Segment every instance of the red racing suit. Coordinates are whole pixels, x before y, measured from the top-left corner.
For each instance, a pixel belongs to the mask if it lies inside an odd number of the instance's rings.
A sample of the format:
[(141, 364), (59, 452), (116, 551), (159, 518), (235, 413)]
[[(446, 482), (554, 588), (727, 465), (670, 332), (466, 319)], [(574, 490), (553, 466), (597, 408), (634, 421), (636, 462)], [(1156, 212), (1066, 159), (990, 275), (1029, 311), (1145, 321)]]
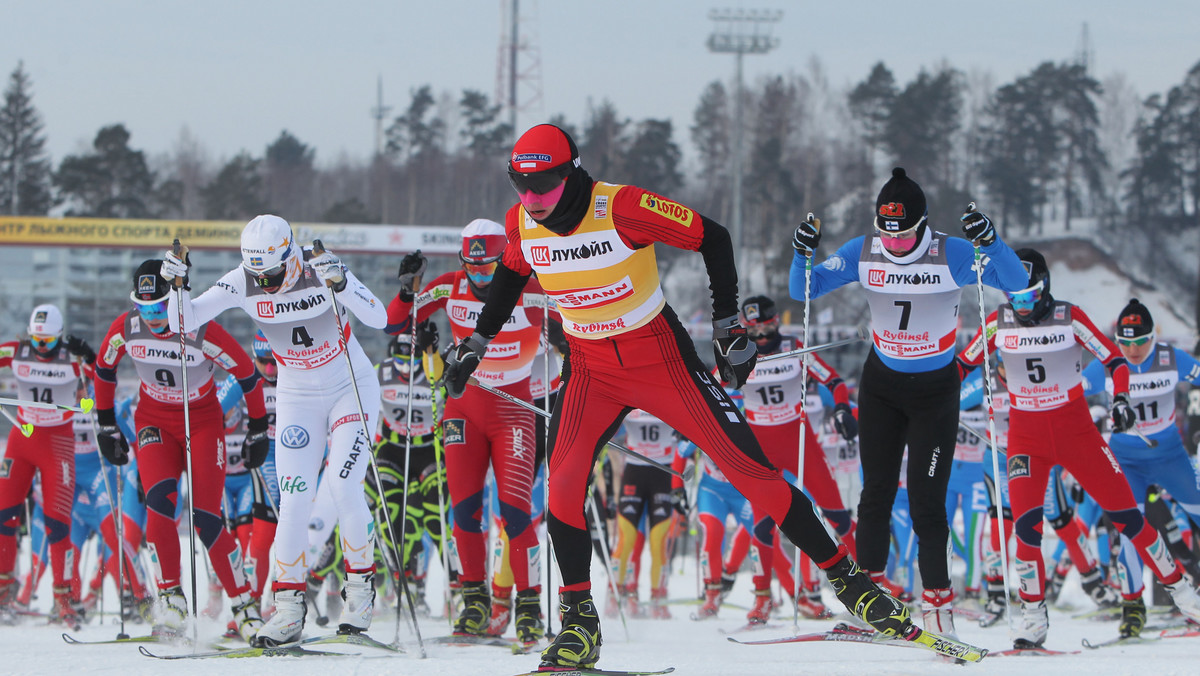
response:
[[(517, 592), (538, 586), (539, 550), (536, 532), (531, 526), (531, 495), (535, 472), (534, 460), (536, 452), (535, 413), (477, 387), (470, 387), (461, 398), (448, 398), (442, 417), (448, 488), (454, 516), (453, 534), (458, 568), (464, 583), (484, 582), (486, 574), (486, 532), (482, 517), (485, 483), (489, 462), (494, 473), (500, 506), (500, 517), (509, 542), (509, 559)], [(545, 298), (536, 282), (527, 287), (473, 375), (480, 381), (530, 403), (530, 376), (542, 329)], [(437, 276), (416, 297), (418, 324), (439, 310), (445, 310), (456, 343), (473, 334), (483, 302), (476, 296), (465, 272), (460, 270)], [(412, 304), (397, 295), (388, 307), (388, 327), (404, 326), (411, 316)]]
[[(146, 493), (147, 516), (145, 534), (158, 567), (159, 589), (178, 586), (181, 580), (179, 540), (175, 517), (179, 478), (188, 467), (179, 335), (168, 330), (155, 335), (133, 310), (116, 317), (101, 345), (97, 362), (96, 410), (113, 409), (118, 363), (128, 354), (141, 380), (139, 402), (134, 414), (136, 451), (139, 476)], [(239, 380), (251, 418), (266, 416), (260, 377), (250, 358), (231, 335), (214, 321), (186, 335), (188, 401), (194, 521), (197, 535), (208, 551), (214, 571), (229, 597), (248, 592), (241, 549), (226, 528), (221, 509), (225, 478), (224, 417), (212, 375), (217, 365)]]
[[(0, 585), (13, 575), (17, 545), (15, 524), (30, 488), (35, 470), (41, 473), (46, 532), (55, 587), (61, 587), (72, 581), (74, 566), (71, 543), (69, 538), (75, 486), (74, 437), (71, 411), (19, 406), (17, 416), (19, 423), (34, 425), (32, 434), (28, 438), (15, 428), (9, 434), (4, 456), (0, 461)], [(16, 380), (19, 399), (47, 404), (76, 405), (80, 368), (59, 340), (60, 345), (54, 356), (46, 360), (40, 359), (28, 340), (0, 343), (0, 368), (10, 367)]]
[[(1004, 363), (1010, 408), (1008, 430), (1007, 479), (1017, 541), (1016, 559), (1022, 600), (1038, 601), (1044, 598), (1045, 572), (1041, 548), (1043, 524), (1043, 499), (1050, 470), (1057, 464), (1072, 474), (1131, 542), (1159, 579), (1170, 585), (1182, 576), (1182, 567), (1172, 558), (1157, 530), (1150, 526), (1142, 515), (1117, 460), (1094, 425), (1083, 392), (1081, 360), (1084, 347), (1105, 364), (1114, 383), (1114, 394), (1128, 393), (1129, 369), (1117, 347), (1098, 329), (1082, 309), (1059, 299), (1048, 308), (1045, 317), (1031, 325), (1022, 324), (1010, 304), (1004, 304), (986, 320), (987, 347), (999, 351)], [(982, 364), (984, 334), (979, 330), (960, 356), (970, 366)]]

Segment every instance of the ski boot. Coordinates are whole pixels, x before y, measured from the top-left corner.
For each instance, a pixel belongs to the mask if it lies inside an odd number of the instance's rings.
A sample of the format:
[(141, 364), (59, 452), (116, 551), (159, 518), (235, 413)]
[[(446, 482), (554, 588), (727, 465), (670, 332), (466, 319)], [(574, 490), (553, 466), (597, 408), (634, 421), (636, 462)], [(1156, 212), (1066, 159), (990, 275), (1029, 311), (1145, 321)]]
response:
[(463, 582), (462, 589), (463, 608), (454, 624), (453, 634), (460, 636), (481, 636), (485, 635), (489, 622), (490, 614), (490, 596), (483, 582)]
[(594, 667), (599, 657), (599, 648), (602, 644), (602, 639), (599, 618), (589, 591), (571, 591), (560, 593), (561, 630), (550, 645), (542, 651), (539, 669), (589, 669)]
[(492, 597), (491, 608), (491, 615), (485, 633), (486, 635), (499, 637), (504, 634), (512, 620), (513, 601), (511, 596), (506, 595), (502, 596), (496, 596)]
[[(1046, 580), (1045, 587), (1045, 600), (1047, 604), (1055, 604), (1061, 592), (1065, 578), (1066, 573), (1070, 570), (1069, 566), (1064, 568), (1061, 564), (1054, 567), (1050, 575)], [(1099, 576), (1099, 570), (1098, 568), (1093, 571)]]
[(1114, 589), (1106, 584), (1103, 578), (1101, 569), (1097, 566), (1087, 573), (1081, 573), (1081, 582), (1083, 589), (1100, 609), (1115, 608), (1121, 603), (1121, 599)]
[(431, 611), (426, 599), (425, 588), (425, 580), (423, 576), (420, 578), (409, 578), (409, 586), (413, 599), (414, 610), (418, 616), (427, 618), (431, 616)]
[(373, 568), (360, 572), (347, 571), (344, 585), (341, 592), (342, 606), (337, 633), (342, 634), (358, 634), (364, 632), (370, 627), (373, 616), (376, 594), (374, 582), (375, 574)]
[(622, 601), (625, 605), (627, 618), (631, 619), (638, 618), (644, 618), (646, 615), (640, 602), (638, 592), (637, 583), (626, 586), (622, 591)]
[(848, 555), (844, 557), (825, 571), (839, 601), (857, 617), (885, 636), (907, 636), (913, 632), (914, 627), (907, 607), (897, 599), (878, 587), (858, 566)]
[(153, 636), (170, 638), (181, 636), (186, 625), (188, 614), (187, 602), (180, 586), (176, 585), (168, 588), (159, 590), (158, 601), (154, 610), (154, 623), (151, 632)]
[(1172, 584), (1164, 584), (1177, 608), (1186, 618), (1196, 623), (1200, 623), (1200, 600), (1190, 578), (1187, 574), (1181, 574), (1180, 578)]
[(720, 593), (719, 600), (722, 604), (733, 588), (737, 577), (731, 573), (722, 573), (720, 580)]
[(69, 584), (68, 586), (53, 586), (53, 599), (52, 622), (60, 623), (74, 631), (78, 631), (82, 628), (83, 615), (81, 605), (75, 600)]
[(1121, 603), (1122, 616), (1119, 626), (1119, 634), (1121, 638), (1131, 638), (1140, 636), (1146, 622), (1146, 606), (1144, 600), (1140, 596), (1133, 600), (1123, 599)]
[(771, 595), (771, 589), (754, 589), (754, 604), (751, 609), (747, 614), (747, 620), (749, 625), (760, 625), (765, 624), (769, 621), (774, 605)]
[(11, 574), (2, 574), (0, 577), (0, 625), (11, 626), (16, 624), (18, 620), (17, 609), (17, 604), (18, 590), (15, 577)]
[(797, 600), (797, 606), (799, 615), (807, 619), (826, 619), (832, 617), (832, 614), (824, 604), (821, 595), (819, 583), (814, 583), (810, 585), (806, 585), (804, 592)]
[(922, 602), (923, 624), (925, 630), (951, 638), (957, 639), (953, 616), (953, 602), (955, 595), (953, 589), (946, 588), (942, 589), (926, 589), (922, 595)]
[(1048, 611), (1044, 600), (1034, 601), (1021, 601), (1021, 616), (1014, 629), (1014, 648), (1020, 650), (1035, 648), (1040, 648), (1045, 641), (1048, 631)]
[(531, 588), (516, 593), (515, 621), (517, 638), (523, 644), (527, 646), (533, 645), (545, 636), (545, 631), (540, 603), (540, 588)]
[(708, 582), (705, 587), (704, 603), (699, 608), (696, 614), (696, 619), (702, 620), (712, 618), (717, 616), (721, 603), (721, 583)]
[(986, 615), (979, 620), (980, 627), (988, 627), (992, 626), (1004, 618), (1007, 606), (1002, 579), (987, 579), (985, 582), (987, 594), (987, 600), (984, 605), (983, 610)]
[(651, 590), (650, 615), (653, 619), (671, 619), (671, 614), (667, 604), (667, 589), (664, 587)]
[(231, 600), (233, 619), (230, 623), (234, 631), (234, 636), (239, 636), (249, 644), (264, 624), (259, 611), (257, 599), (252, 598), (249, 593), (243, 593)]
[(273, 594), (276, 608), (273, 617), (259, 629), (250, 642), (253, 647), (267, 648), (292, 643), (300, 639), (304, 627), (307, 607), (304, 600), (303, 591), (295, 589), (276, 589)]

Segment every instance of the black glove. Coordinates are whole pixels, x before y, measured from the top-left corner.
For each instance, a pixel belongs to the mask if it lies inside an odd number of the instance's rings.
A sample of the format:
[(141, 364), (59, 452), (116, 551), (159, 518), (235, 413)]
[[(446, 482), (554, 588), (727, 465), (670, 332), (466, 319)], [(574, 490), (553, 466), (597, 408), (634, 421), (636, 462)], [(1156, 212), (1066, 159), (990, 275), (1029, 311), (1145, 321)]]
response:
[(97, 443), (104, 458), (114, 465), (126, 465), (129, 461), (129, 445), (116, 423), (115, 413), (113, 409), (96, 409), (97, 423)]
[(834, 426), (837, 432), (847, 441), (853, 440), (858, 434), (858, 424), (850, 406), (848, 403), (839, 403), (834, 406), (833, 415)]
[(485, 354), (487, 345), (491, 341), (476, 332), (450, 350), (446, 357), (443, 375), (443, 380), (449, 396), (453, 398), (460, 398), (465, 390), (471, 375), (478, 366)]
[(418, 355), (422, 355), (431, 347), (436, 350), (440, 338), (437, 324), (431, 321), (427, 320), (418, 325), (415, 332), (415, 343), (414, 354)]
[(671, 503), (675, 511), (679, 514), (686, 517), (689, 511), (689, 505), (687, 493), (684, 487), (672, 488), (670, 495)]
[(1137, 419), (1136, 415), (1131, 406), (1129, 398), (1127, 394), (1122, 393), (1115, 396), (1111, 409), (1111, 414), (1113, 429), (1114, 433), (1123, 433), (1128, 431), (1136, 425)]
[(427, 260), (419, 250), (405, 256), (401, 261), (397, 277), (401, 285), (399, 296), (406, 302), (411, 302), (415, 296), (420, 279), (427, 269)]
[(713, 336), (714, 352), (718, 371), (724, 383), (735, 389), (740, 389), (753, 371), (757, 358), (756, 344), (749, 340), (746, 329), (740, 325), (736, 314), (713, 322), (714, 331)]
[(820, 242), (820, 219), (816, 218), (812, 213), (809, 213), (807, 219), (796, 228), (793, 238), (793, 246), (796, 251), (805, 256), (811, 256)]
[(69, 353), (77, 357), (81, 357), (86, 364), (91, 365), (95, 363), (96, 359), (96, 353), (84, 339), (68, 334), (65, 338), (65, 346)]
[(244, 464), (247, 469), (254, 469), (263, 465), (267, 458), (270, 446), (270, 440), (268, 435), (269, 417), (264, 416), (257, 418), (250, 418), (248, 422), (248, 431), (243, 444), (243, 452)]
[(974, 210), (974, 203), (972, 203), (967, 212), (961, 216), (962, 228), (965, 237), (977, 246), (984, 247), (991, 245), (996, 241), (996, 233), (991, 221), (987, 216)]

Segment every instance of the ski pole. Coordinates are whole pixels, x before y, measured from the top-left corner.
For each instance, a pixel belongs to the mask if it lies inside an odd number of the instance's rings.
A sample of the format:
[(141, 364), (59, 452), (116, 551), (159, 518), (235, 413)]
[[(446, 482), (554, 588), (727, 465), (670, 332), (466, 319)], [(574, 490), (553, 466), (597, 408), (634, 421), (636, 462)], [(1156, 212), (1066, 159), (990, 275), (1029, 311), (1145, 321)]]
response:
[[(433, 408), (435, 456), (435, 484), (438, 495), (438, 519), (440, 532), (437, 543), (445, 577), (444, 588), (444, 598), (447, 610), (446, 618), (452, 628), (454, 620), (450, 611), (452, 607), (452, 591), (450, 585), (451, 572), (448, 540), (451, 536), (447, 521), (444, 491), (446, 482), (443, 474), (445, 470), (444, 453), (442, 442), (442, 427), (440, 423), (440, 409), (441, 391), (427, 375), (427, 379), (431, 394), (431, 403)], [(432, 350), (434, 354), (430, 361), (437, 357), (435, 346)]]
[(1159, 445), (1157, 441), (1149, 438), (1141, 431), (1135, 422), (1134, 426), (1131, 429), (1134, 435), (1138, 437), (1151, 449), (1155, 448)]
[[(508, 393), (481, 382), (472, 376), (468, 382), (489, 392), (548, 419), (550, 415), (541, 409)], [(687, 481), (689, 477), (687, 472), (681, 473), (613, 441), (609, 441), (607, 445), (629, 456), (641, 460), (657, 468)]]
[[(193, 463), (191, 437), (190, 404), (188, 377), (188, 366), (186, 358), (187, 348), (187, 334), (184, 322), (183, 295), (183, 279), (176, 276), (174, 288), (177, 295), (178, 317), (178, 332), (180, 349), (179, 358), (180, 362), (184, 429), (184, 441), (187, 469), (187, 488), (188, 492), (190, 563), (192, 599), (191, 609), (192, 619), (192, 637), (194, 649), (198, 649), (198, 591), (195, 560), (196, 555), (195, 532), (196, 528), (193, 483)], [(182, 261), (187, 261), (187, 248), (182, 246), (179, 239), (175, 238), (172, 245), (174, 255)]]
[[(543, 378), (543, 403), (545, 407), (544, 428), (544, 446), (548, 457), (550, 450), (550, 397), (551, 393), (550, 362), (552, 358), (551, 346), (549, 340), (549, 308), (552, 301), (549, 294), (545, 294), (543, 309), (543, 326), (542, 336), (545, 342)], [(546, 598), (547, 606), (545, 632), (546, 636), (553, 636), (552, 624), (554, 592), (552, 587), (553, 577), (553, 547), (549, 537), (547, 527), (547, 536), (545, 540)], [(549, 473), (547, 465), (547, 471), (543, 473), (544, 493), (543, 515), (549, 515)], [(536, 481), (537, 467), (534, 467), (534, 477)]]
[[(338, 338), (339, 346), (345, 356), (352, 390), (354, 394), (365, 442), (368, 448), (368, 456), (381, 504), (385, 493), (378, 467), (373, 453), (369, 452), (371, 444), (371, 432), (368, 427), (352, 361), (348, 347), (348, 341), (341, 317), (341, 307), (331, 283), (327, 282)], [(402, 591), (409, 607), (413, 629), (422, 659), (427, 657), (417, 620), (413, 598), (405, 577), (402, 573), (399, 578)], [(393, 551), (397, 547), (394, 530), (385, 510), (384, 524), (393, 543)], [(312, 246), (313, 255), (320, 255), (326, 252), (320, 239), (314, 239)], [(396, 612), (400, 616), (401, 610), (398, 601)], [(397, 556), (397, 561), (402, 558)]]
[(839, 340), (817, 345), (809, 346), (779, 353), (759, 356), (757, 360), (758, 363), (794, 357), (845, 345), (856, 343), (867, 338), (869, 334), (865, 327), (860, 326), (856, 328), (854, 337)]
[[(987, 316), (983, 284), (984, 257), (981, 247), (975, 242), (974, 247), (974, 264), (980, 320), (980, 335), (983, 365), (984, 403), (988, 416), (990, 438), (983, 440), (992, 452), (993, 473), (996, 479), (994, 502), (997, 506), (1002, 579), (1005, 593), (1005, 612), (1010, 631), (1013, 627), (1013, 621), (1010, 597), (1011, 589), (1007, 543), (1004, 530), (1003, 507), (1002, 497), (1006, 491), (1000, 482), (1007, 483), (1007, 476), (1000, 473), (998, 451), (995, 446), (994, 440), (996, 436), (988, 345)], [(976, 211), (976, 204), (972, 201), (968, 206), (964, 218)]]
[(612, 561), (604, 529), (603, 530), (600, 514), (593, 498), (589, 487), (586, 499), (586, 506), (591, 511), (593, 522), (593, 527), (598, 533), (601, 546), (601, 552), (603, 556), (605, 568), (607, 574), (609, 591), (617, 600), (617, 606), (624, 630), (626, 641), (630, 640), (624, 605), (621, 602), (619, 590), (615, 579), (612, 573)]
[(38, 408), (51, 410), (68, 411), (78, 413), (88, 413), (93, 409), (94, 405), (93, 399), (89, 398), (80, 399), (80, 406), (73, 406), (20, 400), (16, 399), (0, 398), (0, 406), (8, 406)]
[(30, 423), (20, 423), (16, 417), (6, 408), (0, 408), (0, 412), (11, 422), (13, 426), (19, 429), (23, 435), (27, 438), (31, 436), (34, 428), (34, 425)]
[[(410, 366), (408, 378), (408, 396), (406, 410), (404, 468), (401, 509), (400, 540), (396, 544), (398, 560), (398, 574), (404, 577), (407, 573), (407, 562), (404, 556), (406, 549), (405, 541), (408, 512), (407, 501), (409, 496), (412, 428), (412, 414), (415, 373), (412, 360), (419, 359), (416, 350), (416, 331), (418, 305), (415, 301), (415, 296), (420, 287), (420, 275), (413, 278), (411, 291), (414, 295), (414, 301), (411, 306), (410, 321)], [(399, 643), (400, 616), (397, 612), (395, 632), (395, 643)], [(386, 501), (386, 497), (381, 492), (380, 501)], [(385, 516), (389, 515), (389, 510), (384, 509)]]
[[(803, 491), (804, 485), (807, 421), (808, 371), (808, 359), (805, 355), (800, 361), (801, 373), (801, 414), (799, 424), (797, 483), (798, 490)], [(805, 256), (804, 301), (802, 325), (803, 346), (808, 346), (810, 336), (809, 331), (811, 296), (812, 260), (815, 252), (809, 251), (809, 255)], [(793, 598), (793, 625), (795, 632), (799, 632), (799, 600), (803, 585), (801, 577), (801, 552), (796, 545), (793, 566), (794, 593)], [(814, 226), (815, 230), (819, 233), (820, 221), (809, 211), (806, 221)]]

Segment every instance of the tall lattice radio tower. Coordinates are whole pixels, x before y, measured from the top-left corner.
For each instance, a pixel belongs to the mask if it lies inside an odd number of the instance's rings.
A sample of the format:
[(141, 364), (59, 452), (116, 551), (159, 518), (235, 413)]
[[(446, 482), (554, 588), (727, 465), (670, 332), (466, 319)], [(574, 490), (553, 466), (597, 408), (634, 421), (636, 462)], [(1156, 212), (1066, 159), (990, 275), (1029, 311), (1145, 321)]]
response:
[(541, 115), (543, 100), (541, 59), (535, 23), (532, 19), (537, 13), (536, 0), (500, 0), (501, 33), (498, 51), (495, 96), (493, 100), (503, 106), (503, 113), (517, 136), (523, 129), (518, 122), (528, 122), (518, 118), (523, 115)]

